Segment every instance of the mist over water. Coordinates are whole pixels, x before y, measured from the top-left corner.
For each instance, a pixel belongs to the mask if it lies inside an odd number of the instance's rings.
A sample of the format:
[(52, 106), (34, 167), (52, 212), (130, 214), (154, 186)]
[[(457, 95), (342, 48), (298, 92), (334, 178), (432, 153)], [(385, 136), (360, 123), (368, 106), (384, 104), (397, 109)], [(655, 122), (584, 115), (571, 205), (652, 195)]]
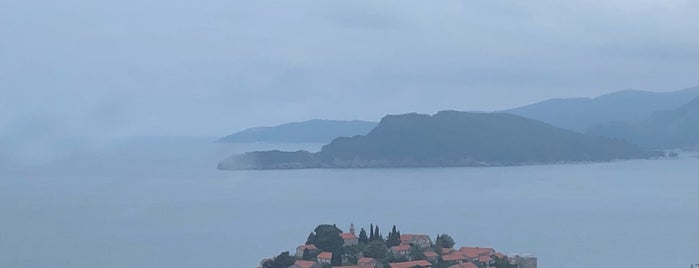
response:
[[(684, 153), (678, 159), (625, 161), (608, 163), (481, 168), (331, 169), (244, 171), (219, 171), (216, 163), (235, 153), (268, 149), (318, 151), (323, 144), (214, 144), (222, 136), (255, 126), (271, 126), (314, 119), (379, 121), (387, 115), (411, 113), (432, 114), (442, 111), (507, 111), (563, 128), (584, 132), (608, 121), (625, 121), (589, 133), (630, 141), (642, 147), (656, 148), (655, 141), (674, 141), (657, 148), (698, 148), (699, 100), (669, 91), (698, 86), (699, 66), (699, 0), (429, 1), (420, 0), (346, 1), (126, 0), (112, 1), (0, 0), (0, 268), (181, 268), (256, 267), (260, 260), (296, 248), (318, 224), (333, 223), (346, 230), (352, 222), (358, 228), (379, 225), (385, 234), (394, 223), (402, 233), (450, 234), (460, 246), (493, 247), (505, 253), (532, 253), (542, 268), (649, 268), (686, 267), (699, 262), (699, 158)], [(537, 122), (513, 123), (486, 120), (488, 126), (499, 126), (481, 134), (478, 141), (458, 135), (428, 135), (426, 143), (471, 149), (468, 143), (525, 144), (543, 140), (534, 150), (553, 152), (574, 143), (570, 152), (581, 156), (592, 146), (557, 130), (544, 139)], [(305, 127), (305, 132), (279, 134), (283, 138), (309, 138), (324, 131)], [(437, 130), (449, 134), (472, 122), (452, 122)], [(389, 133), (381, 142), (412, 134), (403, 130)], [(657, 120), (652, 116), (662, 109), (670, 112)], [(531, 149), (511, 153), (532, 156)], [(403, 141), (412, 146), (423, 138)]]
[(699, 204), (697, 170), (699, 159), (686, 155), (677, 160), (629, 161), (609, 163), (486, 168), (346, 169), (259, 171), (217, 171), (216, 162), (235, 152), (273, 148), (318, 150), (321, 144), (216, 144), (209, 138), (147, 138), (116, 141), (110, 146), (75, 152), (48, 160), (0, 166), (0, 267), (256, 267), (261, 259), (295, 248), (318, 223), (334, 223), (346, 230), (351, 222), (360, 227), (378, 223), (385, 232), (395, 223), (403, 233), (450, 234), (457, 242), (457, 246), (490, 246), (507, 253), (531, 253), (539, 257), (540, 267), (686, 267), (696, 260), (699, 249)]

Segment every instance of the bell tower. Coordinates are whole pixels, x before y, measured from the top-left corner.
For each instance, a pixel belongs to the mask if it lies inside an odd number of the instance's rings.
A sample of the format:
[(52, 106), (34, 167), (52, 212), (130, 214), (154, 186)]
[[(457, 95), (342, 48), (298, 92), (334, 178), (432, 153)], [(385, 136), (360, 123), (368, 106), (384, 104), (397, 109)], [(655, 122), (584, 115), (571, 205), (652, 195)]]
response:
[(351, 232), (349, 233), (356, 235), (355, 230), (355, 228), (353, 224), (351, 224), (350, 227), (349, 231)]

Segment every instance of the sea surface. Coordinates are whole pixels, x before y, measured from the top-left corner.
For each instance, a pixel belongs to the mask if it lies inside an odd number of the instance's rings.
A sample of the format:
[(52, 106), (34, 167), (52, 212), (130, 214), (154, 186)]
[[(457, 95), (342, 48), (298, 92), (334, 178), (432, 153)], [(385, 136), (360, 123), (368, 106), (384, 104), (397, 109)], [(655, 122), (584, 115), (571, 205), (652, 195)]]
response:
[(256, 267), (260, 260), (294, 248), (303, 242), (318, 223), (334, 223), (346, 231), (351, 222), (359, 228), (378, 224), (384, 234), (395, 224), (402, 233), (449, 234), (462, 246), (493, 247), (502, 252), (536, 255), (542, 268), (636, 268), (687, 267), (699, 261), (699, 157), (683, 153), (679, 159), (627, 161), (607, 163), (481, 168), (335, 169), (256, 171), (217, 171), (216, 162), (235, 152), (273, 148), (318, 150), (320, 144), (216, 144), (207, 138), (159, 138), (125, 139), (99, 145), (74, 141), (70, 145), (47, 147), (65, 151), (51, 152), (38, 150), (3, 152), (0, 165), (0, 268), (64, 268), (229, 267)]

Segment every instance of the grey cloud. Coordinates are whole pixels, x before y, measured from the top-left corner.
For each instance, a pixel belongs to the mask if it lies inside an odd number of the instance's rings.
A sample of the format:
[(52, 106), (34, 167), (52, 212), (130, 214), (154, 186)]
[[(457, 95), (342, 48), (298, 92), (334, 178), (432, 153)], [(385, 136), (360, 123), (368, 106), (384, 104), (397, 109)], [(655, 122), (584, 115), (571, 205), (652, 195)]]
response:
[(221, 135), (245, 127), (313, 118), (378, 120), (384, 113), (431, 112), (443, 109), (496, 110), (552, 97), (591, 96), (620, 89), (674, 90), (698, 84), (699, 6), (691, 1), (527, 1), (290, 1), (115, 1), (36, 1), (3, 1), (0, 5), (0, 103), (4, 112), (0, 117), (0, 134), (12, 134), (17, 122), (38, 114), (53, 119), (57, 135)]

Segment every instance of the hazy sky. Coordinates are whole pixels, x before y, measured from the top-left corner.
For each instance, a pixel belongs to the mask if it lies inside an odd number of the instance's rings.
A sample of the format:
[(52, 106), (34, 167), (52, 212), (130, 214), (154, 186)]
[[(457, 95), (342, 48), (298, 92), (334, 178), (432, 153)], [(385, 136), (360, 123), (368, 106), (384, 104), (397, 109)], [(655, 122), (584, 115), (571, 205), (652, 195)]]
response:
[(469, 110), (496, 110), (554, 97), (593, 96), (612, 91), (631, 88), (658, 91), (677, 90), (699, 84), (699, 2), (676, 0), (523, 1), (519, 0), (443, 1), (407, 0), (385, 1), (336, 1), (128, 0), (110, 1), (88, 0), (0, 0), (0, 135), (21, 135), (38, 132), (49, 135), (223, 135), (246, 127), (317, 118), (378, 120), (384, 113), (431, 112), (446, 109)]

